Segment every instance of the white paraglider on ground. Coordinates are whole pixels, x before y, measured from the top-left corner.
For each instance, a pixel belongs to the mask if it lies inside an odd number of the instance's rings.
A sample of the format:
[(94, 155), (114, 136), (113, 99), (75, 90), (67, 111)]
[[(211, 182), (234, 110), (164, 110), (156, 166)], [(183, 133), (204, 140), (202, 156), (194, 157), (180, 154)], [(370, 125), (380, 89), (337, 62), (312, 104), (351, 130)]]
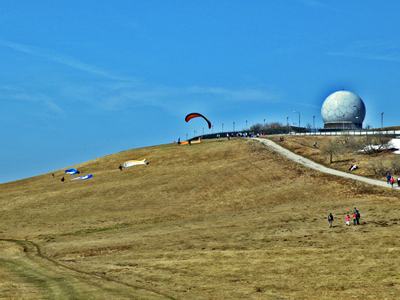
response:
[(125, 161), (125, 162), (121, 164), (122, 168), (128, 168), (133, 166), (142, 165), (147, 165), (150, 163), (145, 159), (141, 160), (133, 160)]

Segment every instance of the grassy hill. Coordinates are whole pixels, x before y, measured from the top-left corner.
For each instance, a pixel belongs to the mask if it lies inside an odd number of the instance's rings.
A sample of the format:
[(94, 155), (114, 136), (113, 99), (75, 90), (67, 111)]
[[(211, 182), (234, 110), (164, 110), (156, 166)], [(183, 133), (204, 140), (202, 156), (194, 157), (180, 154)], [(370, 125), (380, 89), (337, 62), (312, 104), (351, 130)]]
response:
[[(397, 299), (400, 295), (400, 275), (399, 241), (400, 213), (398, 193), (324, 175), (297, 165), (271, 152), (256, 142), (243, 140), (213, 141), (191, 146), (166, 145), (121, 152), (77, 166), (84, 172), (94, 173), (94, 179), (84, 182), (60, 181), (62, 173), (56, 173), (56, 178), (46, 175), (0, 185), (0, 295), (5, 298), (40, 299), (44, 298), (105, 299), (228, 299), (325, 299), (355, 297), (366, 299)], [(363, 226), (345, 227), (343, 218), (346, 210), (355, 206), (361, 210)], [(151, 163), (147, 166), (138, 166), (120, 172), (116, 167), (125, 160), (147, 158)], [(328, 228), (325, 217), (332, 211), (337, 219), (334, 228)]]

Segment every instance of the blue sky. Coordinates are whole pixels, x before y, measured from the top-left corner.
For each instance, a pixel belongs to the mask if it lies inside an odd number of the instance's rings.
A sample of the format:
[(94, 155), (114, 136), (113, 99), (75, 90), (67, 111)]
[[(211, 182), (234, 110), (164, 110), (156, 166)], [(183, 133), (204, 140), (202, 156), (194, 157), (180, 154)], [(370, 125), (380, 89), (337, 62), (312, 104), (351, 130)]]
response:
[(206, 114), (220, 130), (222, 122), (230, 130), (234, 120), (237, 129), (263, 120), (285, 122), (288, 115), (291, 123), (298, 121), (294, 111), (301, 111), (302, 124), (311, 123), (313, 114), (317, 116), (317, 124), (321, 125), (320, 106), (326, 96), (338, 89), (351, 89), (363, 98), (367, 107), (366, 125), (380, 126), (380, 111), (385, 111), (385, 125), (400, 125), (397, 109), (400, 72), (400, 37), (398, 33), (400, 1), (324, 1), (320, 0), (220, 1), (40, 1), (5, 1), (0, 2), (0, 95), (1, 113), (0, 182), (35, 175), (126, 149), (169, 142), (202, 131), (204, 124), (198, 119), (188, 124), (183, 121), (186, 113), (196, 111)]

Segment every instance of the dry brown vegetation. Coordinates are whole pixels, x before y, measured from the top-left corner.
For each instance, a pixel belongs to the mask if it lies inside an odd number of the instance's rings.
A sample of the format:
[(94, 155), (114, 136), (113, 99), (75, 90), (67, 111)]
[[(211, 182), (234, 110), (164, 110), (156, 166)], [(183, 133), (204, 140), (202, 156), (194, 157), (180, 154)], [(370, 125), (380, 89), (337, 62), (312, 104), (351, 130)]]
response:
[[(351, 137), (329, 136), (285, 136), (282, 141), (278, 135), (270, 138), (282, 146), (296, 153), (329, 167), (343, 171), (347, 171), (352, 164), (355, 164), (360, 168), (353, 172), (355, 174), (377, 179), (386, 180), (385, 175), (388, 170), (394, 175), (400, 177), (400, 155), (388, 151), (366, 154), (359, 153), (358, 150), (362, 149), (366, 144), (365, 137)], [(377, 137), (376, 140), (371, 140), (371, 144), (378, 144), (382, 142), (386, 143), (390, 139), (386, 139)], [(332, 164), (330, 161), (330, 153), (334, 154)]]
[[(192, 146), (167, 145), (123, 152), (83, 164), (78, 168), (94, 174), (92, 181), (60, 183), (61, 172), (53, 179), (49, 174), (0, 186), (1, 219), (0, 224), (0, 295), (6, 298), (40, 299), (44, 298), (99, 299), (122, 298), (223, 299), (340, 299), (349, 298), (372, 299), (398, 299), (400, 295), (400, 276), (399, 239), (400, 213), (398, 192), (373, 187), (317, 173), (286, 160), (254, 141), (233, 140), (229, 141), (214, 141)], [(347, 209), (356, 206), (361, 210), (362, 226), (345, 227), (343, 217)], [(149, 166), (138, 166), (121, 172), (116, 168), (123, 160), (146, 158), (151, 162)], [(334, 228), (328, 228), (326, 218), (330, 211), (337, 217)]]

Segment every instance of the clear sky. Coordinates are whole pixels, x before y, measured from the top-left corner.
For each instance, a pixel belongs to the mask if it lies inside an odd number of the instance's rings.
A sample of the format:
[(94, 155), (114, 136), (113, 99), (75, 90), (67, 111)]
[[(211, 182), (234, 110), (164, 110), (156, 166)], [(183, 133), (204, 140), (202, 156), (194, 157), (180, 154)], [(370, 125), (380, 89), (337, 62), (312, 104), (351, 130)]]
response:
[(364, 125), (380, 126), (380, 111), (385, 111), (385, 125), (399, 125), (400, 34), (400, 1), (345, 0), (341, 1), (301, 0), (237, 1), (233, 0), (169, 1), (98, 1), (3, 0), (0, 4), (0, 93), (1, 113), (0, 182), (31, 176), (130, 148), (165, 143), (201, 132), (204, 124), (200, 119), (188, 124), (184, 122), (184, 114), (197, 111), (207, 115), (219, 130), (223, 122), (228, 130), (236, 123), (236, 129), (264, 120), (285, 122), (288, 115), (292, 124), (298, 121), (294, 111), (301, 112), (302, 124), (311, 123), (313, 114), (317, 116), (317, 124), (321, 125), (320, 106), (326, 96), (338, 89), (349, 89), (360, 95), (366, 103), (367, 115)]

